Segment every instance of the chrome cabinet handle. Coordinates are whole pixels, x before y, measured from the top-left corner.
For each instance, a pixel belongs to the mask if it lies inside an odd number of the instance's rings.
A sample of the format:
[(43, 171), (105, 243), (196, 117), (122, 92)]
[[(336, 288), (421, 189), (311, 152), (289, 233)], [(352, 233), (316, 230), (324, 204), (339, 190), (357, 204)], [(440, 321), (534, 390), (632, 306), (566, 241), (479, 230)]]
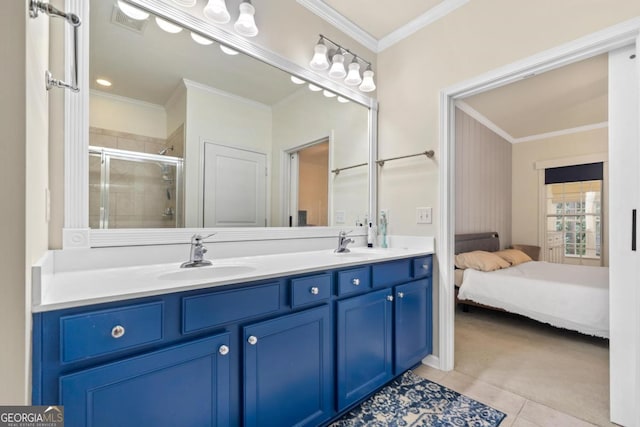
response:
[(424, 270), (429, 270), (429, 265), (427, 264), (423, 264), (422, 267)]
[(354, 278), (352, 281), (353, 285), (355, 286), (359, 286), (360, 284), (360, 279), (358, 278)]
[(228, 346), (224, 345), (221, 345), (219, 348), (219, 353), (224, 356), (228, 354), (230, 350)]
[(394, 299), (395, 298), (391, 295), (389, 295), (385, 298), (389, 301), (393, 301)]
[(247, 342), (251, 345), (256, 345), (258, 341), (257, 337), (253, 336), (249, 336)]
[(402, 292), (398, 292), (398, 295), (397, 293), (398, 298), (402, 298), (400, 299), (404, 298), (404, 293)]
[(111, 331), (111, 336), (116, 339), (120, 338), (125, 335), (125, 329), (124, 327), (120, 325), (117, 325), (113, 327)]
[(314, 286), (315, 287), (311, 287), (310, 292), (313, 295), (318, 295), (319, 293), (319, 288)]

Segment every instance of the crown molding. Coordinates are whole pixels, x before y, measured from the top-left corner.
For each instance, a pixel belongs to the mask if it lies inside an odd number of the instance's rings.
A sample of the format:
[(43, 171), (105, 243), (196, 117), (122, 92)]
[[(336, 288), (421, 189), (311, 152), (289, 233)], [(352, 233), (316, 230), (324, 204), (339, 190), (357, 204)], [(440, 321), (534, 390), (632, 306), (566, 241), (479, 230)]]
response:
[(94, 89), (90, 89), (90, 95), (101, 98), (112, 100), (119, 102), (138, 106), (150, 109), (153, 109), (161, 111), (165, 111), (165, 107), (162, 105), (156, 104), (149, 102), (127, 97), (104, 92)]
[(373, 52), (378, 53), (378, 40), (321, 0), (296, 0), (298, 4), (303, 6), (316, 15), (343, 32)]
[(254, 100), (237, 95), (232, 93), (197, 82), (184, 78), (182, 79), (184, 86), (188, 89), (197, 89), (206, 92), (233, 100), (253, 107), (259, 109), (267, 111), (271, 111), (271, 106)]
[(608, 121), (592, 124), (571, 128), (539, 134), (516, 138), (514, 139), (513, 143), (519, 143), (532, 141), (544, 139), (589, 131), (608, 127)]
[(457, 108), (458, 108), (483, 125), (507, 141), (512, 144), (515, 143), (515, 138), (508, 133), (485, 116), (463, 101), (457, 100), (455, 104)]
[(470, 1), (471, 0), (444, 0), (442, 2), (403, 26), (385, 36), (378, 41), (378, 53), (384, 50), (406, 38), (425, 27), (442, 18)]

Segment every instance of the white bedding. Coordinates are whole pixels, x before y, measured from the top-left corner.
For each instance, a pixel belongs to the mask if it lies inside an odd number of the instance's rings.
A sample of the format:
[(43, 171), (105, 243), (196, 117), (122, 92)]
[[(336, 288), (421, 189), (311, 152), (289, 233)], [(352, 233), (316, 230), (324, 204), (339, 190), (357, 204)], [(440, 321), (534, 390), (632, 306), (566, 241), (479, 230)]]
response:
[(601, 267), (578, 266), (534, 261), (491, 272), (482, 272), (470, 269), (464, 270), (464, 278), (457, 298), (463, 300), (469, 300), (515, 313), (558, 327), (574, 330), (585, 334), (609, 338), (609, 303), (608, 268)]

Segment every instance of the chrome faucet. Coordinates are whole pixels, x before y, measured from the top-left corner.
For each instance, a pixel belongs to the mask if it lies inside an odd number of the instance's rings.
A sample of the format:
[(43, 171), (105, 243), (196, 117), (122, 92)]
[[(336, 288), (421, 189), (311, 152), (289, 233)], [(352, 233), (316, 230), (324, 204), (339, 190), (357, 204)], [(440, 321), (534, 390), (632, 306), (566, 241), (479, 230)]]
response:
[(351, 251), (347, 248), (347, 244), (355, 242), (352, 238), (347, 238), (347, 233), (348, 235), (351, 231), (348, 232), (342, 231), (339, 233), (338, 240), (338, 247), (333, 251), (336, 253), (347, 253)]
[(207, 251), (207, 248), (203, 244), (203, 240), (212, 236), (217, 233), (213, 233), (206, 236), (202, 236), (198, 234), (194, 234), (191, 238), (190, 260), (181, 264), (180, 268), (187, 268), (207, 266), (212, 265), (212, 261), (204, 259), (204, 255)]

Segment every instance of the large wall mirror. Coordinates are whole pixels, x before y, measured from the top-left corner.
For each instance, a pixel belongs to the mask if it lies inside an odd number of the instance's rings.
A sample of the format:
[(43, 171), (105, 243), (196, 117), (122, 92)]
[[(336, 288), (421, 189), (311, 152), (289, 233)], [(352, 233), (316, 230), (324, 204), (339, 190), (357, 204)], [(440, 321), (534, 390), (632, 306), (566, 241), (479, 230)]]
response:
[(114, 0), (90, 0), (89, 84), (89, 225), (90, 229), (328, 226), (352, 226), (364, 222), (369, 213), (370, 111), (368, 107), (332, 90), (325, 89), (216, 41), (209, 35), (186, 28), (174, 16), (161, 18), (153, 13), (143, 19), (134, 19)]
[[(83, 131), (67, 137), (68, 158), (83, 156), (89, 178), (79, 187), (68, 170), (65, 221), (65, 247), (129, 244), (141, 236), (164, 230), (145, 243), (170, 240), (169, 228), (239, 228), (292, 227), (318, 230), (328, 227), (354, 227), (375, 213), (375, 175), (371, 166), (375, 153), (376, 101), (321, 77), (234, 34), (230, 34), (181, 9), (160, 0), (131, 0), (120, 2), (150, 13), (142, 19), (133, 19), (116, 0), (91, 0), (88, 5), (76, 0), (68, 0), (81, 10), (87, 24), (88, 59), (80, 69), (89, 88), (77, 98), (70, 97), (71, 124), (82, 124)], [(83, 159), (71, 159), (68, 167), (82, 169)], [(80, 136), (84, 140), (82, 149), (73, 148)], [(78, 106), (87, 105), (83, 114), (74, 114)], [(74, 211), (74, 203), (89, 205)]]

